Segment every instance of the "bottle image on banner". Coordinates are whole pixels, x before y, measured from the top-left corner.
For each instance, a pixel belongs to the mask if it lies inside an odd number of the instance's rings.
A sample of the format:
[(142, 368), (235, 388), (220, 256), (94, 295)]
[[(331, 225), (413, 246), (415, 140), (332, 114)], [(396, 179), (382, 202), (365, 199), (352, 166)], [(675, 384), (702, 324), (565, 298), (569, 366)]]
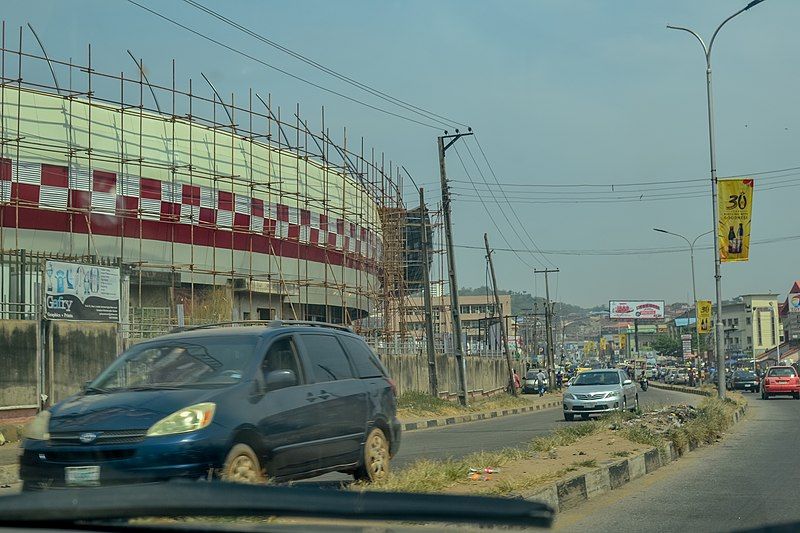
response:
[(52, 266), (53, 265), (48, 262), (46, 272), (47, 282), (46, 289), (49, 293), (53, 291), (53, 270)]
[(735, 253), (742, 253), (743, 249), (744, 238), (743, 225), (742, 223), (739, 223), (737, 241), (737, 252)]
[(736, 234), (732, 225), (731, 227), (730, 225), (728, 235), (728, 253), (733, 254), (737, 253), (736, 248)]

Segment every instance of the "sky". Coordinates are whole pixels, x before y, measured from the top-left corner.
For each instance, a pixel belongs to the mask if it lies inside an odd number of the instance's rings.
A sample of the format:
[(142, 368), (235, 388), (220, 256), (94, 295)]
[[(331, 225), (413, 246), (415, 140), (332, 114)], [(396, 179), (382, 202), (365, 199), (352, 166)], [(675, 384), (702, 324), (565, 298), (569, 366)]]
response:
[[(707, 39), (720, 22), (747, 3), (739, 0), (548, 0), (495, 2), (464, 0), (354, 1), (197, 0), (256, 32), (339, 72), (427, 110), (472, 127), (475, 137), (460, 140), (446, 155), (448, 175), (453, 181), (453, 217), (459, 285), (476, 287), (487, 283), (482, 234), (487, 233), (493, 247), (499, 287), (544, 295), (544, 282), (533, 268), (559, 268), (551, 277), (551, 297), (582, 306), (604, 305), (611, 299), (692, 300), (689, 252), (682, 239), (651, 231), (656, 226), (693, 238), (712, 229), (704, 57), (699, 43), (688, 33), (665, 29), (667, 23), (691, 27)], [(712, 55), (718, 175), (755, 177), (751, 261), (722, 265), (723, 297), (770, 291), (784, 294), (799, 275), (800, 239), (781, 239), (800, 235), (792, 214), (800, 179), (800, 123), (798, 62), (800, 1), (767, 0), (728, 23), (719, 34)], [(19, 26), (32, 23), (52, 58), (85, 60), (90, 42), (94, 69), (135, 75), (136, 67), (126, 50), (143, 59), (151, 82), (168, 84), (174, 58), (179, 85), (208, 76), (222, 94), (246, 95), (249, 87), (272, 95), (273, 102), (292, 110), (296, 102), (311, 124), (318, 124), (322, 105), (332, 131), (346, 127), (349, 139), (361, 137), (395, 163), (405, 166), (432, 202), (440, 198), (436, 138), (446, 126), (427, 127), (370, 109), (313, 87), (197, 37), (124, 0), (5, 0), (1, 17), (16, 40)], [(320, 85), (406, 116), (430, 122), (375, 98), (209, 17), (184, 1), (135, 0), (202, 33)], [(698, 298), (714, 299), (712, 237), (698, 239), (695, 254)], [(409, 206), (417, 205), (416, 192), (407, 181), (405, 191)], [(36, 52), (35, 43), (26, 29), (24, 48)], [(653, 197), (678, 193), (689, 198)]]

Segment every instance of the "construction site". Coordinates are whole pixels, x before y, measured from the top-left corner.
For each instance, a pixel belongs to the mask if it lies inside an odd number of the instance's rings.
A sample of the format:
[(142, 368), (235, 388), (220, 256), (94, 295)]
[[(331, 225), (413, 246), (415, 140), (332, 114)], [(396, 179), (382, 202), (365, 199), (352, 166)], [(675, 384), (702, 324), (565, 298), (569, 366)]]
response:
[[(16, 382), (37, 381), (37, 398), (23, 400), (0, 399), (0, 404), (40, 405), (42, 396), (53, 396), (59, 376), (54, 330), (84, 334), (92, 328), (113, 339), (116, 353), (139, 341), (185, 326), (228, 321), (307, 320), (349, 325), (366, 338), (379, 354), (422, 357), (424, 341), (408, 332), (408, 323), (423, 320), (419, 306), (408, 305), (408, 298), (419, 295), (423, 279), (422, 228), (425, 227), (430, 252), (426, 266), (437, 294), (446, 292), (439, 211), (404, 205), (404, 168), (368, 147), (363, 137), (351, 138), (345, 128), (328, 124), (322, 108), (311, 121), (301, 113), (299, 103), (287, 109), (273, 103), (270, 95), (249, 90), (244, 98), (220, 93), (209, 78), (201, 72), (196, 79), (175, 79), (175, 60), (170, 80), (149, 79), (144, 61), (129, 53), (121, 73), (102, 73), (92, 66), (92, 48), (87, 46), (84, 61), (51, 58), (32, 27), (10, 30), (3, 25), (0, 39), (0, 318), (4, 320), (9, 347), (26, 335), (35, 343), (34, 357), (13, 364), (21, 373)], [(111, 321), (52, 320), (50, 292), (58, 282), (73, 290), (82, 280), (56, 279), (55, 264), (76, 267), (87, 287), (95, 287), (94, 272), (112, 272), (115, 295), (119, 293)], [(448, 331), (436, 331), (437, 353), (448, 351)], [(84, 373), (101, 368), (107, 357), (91, 363)], [(64, 394), (72, 380), (64, 380)]]

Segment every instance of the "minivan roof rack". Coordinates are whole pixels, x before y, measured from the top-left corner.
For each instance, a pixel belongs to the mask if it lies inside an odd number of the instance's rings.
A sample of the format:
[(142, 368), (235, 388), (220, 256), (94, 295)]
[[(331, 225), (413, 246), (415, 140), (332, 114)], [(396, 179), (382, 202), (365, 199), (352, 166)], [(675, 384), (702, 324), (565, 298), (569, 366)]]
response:
[(349, 326), (317, 321), (291, 320), (242, 320), (238, 321), (230, 321), (189, 326), (179, 327), (172, 329), (169, 333), (174, 333), (231, 326), (262, 326), (271, 327), (294, 326), (306, 326), (336, 329), (352, 333), (353, 331)]

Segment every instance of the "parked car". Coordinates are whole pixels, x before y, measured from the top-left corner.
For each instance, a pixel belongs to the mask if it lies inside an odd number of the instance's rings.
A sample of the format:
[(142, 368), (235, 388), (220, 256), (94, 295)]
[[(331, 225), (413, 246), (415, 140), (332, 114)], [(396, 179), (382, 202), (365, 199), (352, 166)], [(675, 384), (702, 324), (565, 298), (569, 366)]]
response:
[(777, 395), (791, 395), (796, 399), (800, 399), (800, 378), (795, 368), (791, 366), (774, 366), (768, 369), (763, 381), (761, 388), (761, 395), (762, 399), (768, 399), (772, 396)]
[(732, 375), (730, 381), (730, 390), (741, 390), (750, 391), (755, 393), (760, 390), (760, 380), (754, 371), (748, 370), (737, 370)]
[(350, 472), (356, 479), (375, 480), (387, 476), (390, 458), (397, 452), (401, 435), (396, 413), (395, 386), (383, 366), (361, 337), (341, 326), (276, 321), (266, 325), (200, 327), (162, 336), (136, 345), (125, 352), (83, 390), (39, 414), (26, 429), (20, 459), (20, 476), (25, 490), (46, 487), (158, 481), (176, 478), (203, 479), (215, 477), (242, 482), (297, 479), (334, 471)]
[[(522, 383), (522, 393), (538, 393), (537, 376), (539, 370), (531, 370), (526, 373), (525, 378)], [(548, 389), (548, 384), (546, 379), (544, 385), (544, 390), (547, 391)]]
[(580, 415), (584, 420), (589, 418), (590, 414), (598, 414), (615, 411), (637, 410), (639, 401), (636, 386), (628, 377), (624, 370), (616, 369), (603, 369), (583, 372), (577, 376), (572, 383), (563, 394), (563, 410), (565, 420), (570, 421), (574, 419), (575, 415)]

